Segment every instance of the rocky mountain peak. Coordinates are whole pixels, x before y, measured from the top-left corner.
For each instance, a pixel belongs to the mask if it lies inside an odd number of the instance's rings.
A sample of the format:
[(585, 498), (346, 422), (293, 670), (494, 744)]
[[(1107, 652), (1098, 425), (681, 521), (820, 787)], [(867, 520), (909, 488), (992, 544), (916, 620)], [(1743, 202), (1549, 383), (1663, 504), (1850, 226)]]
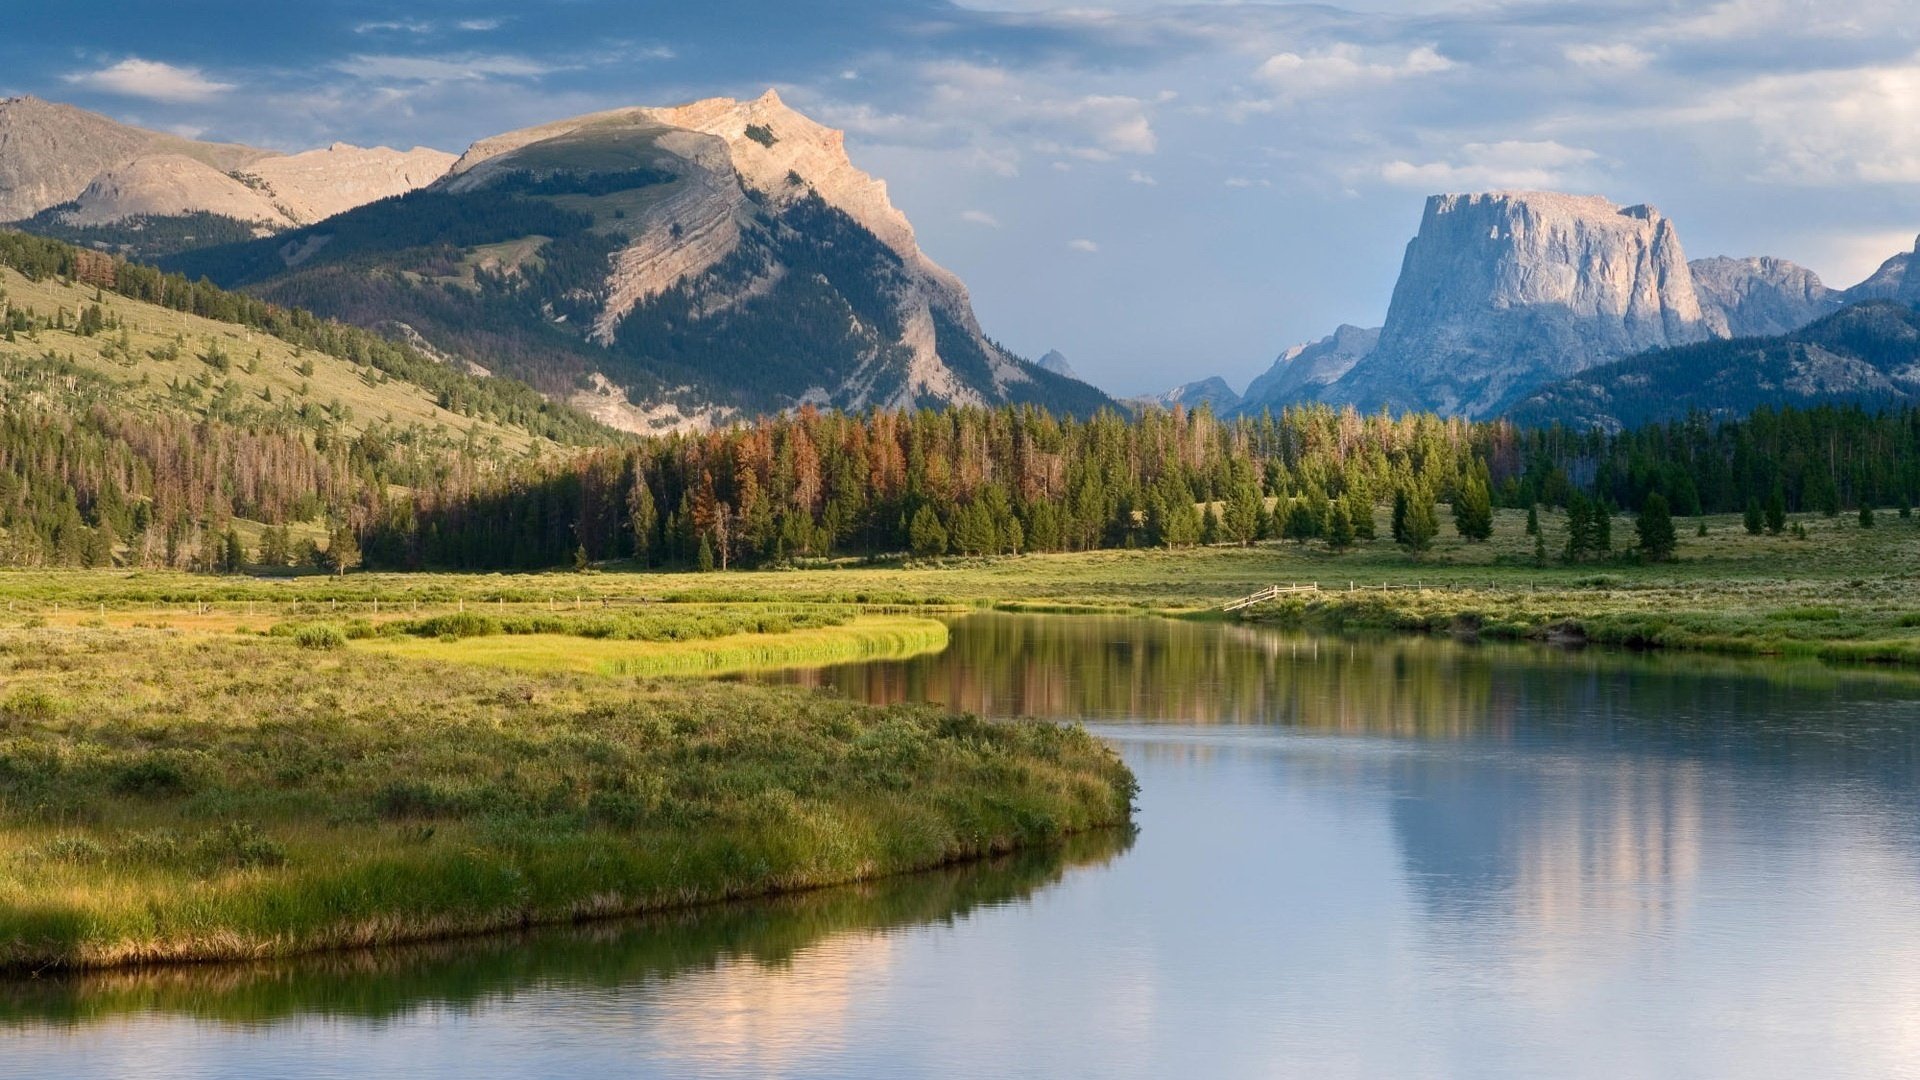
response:
[(1826, 286), (1813, 271), (1787, 260), (1770, 257), (1729, 258), (1714, 257), (1691, 261), (1689, 265), (1700, 304), (1712, 334), (1722, 337), (1751, 337), (1784, 334), (1805, 325), (1838, 308), (1843, 294)]
[(362, 149), (345, 143), (292, 155), (241, 145), (203, 142), (134, 127), (73, 106), (24, 97), (0, 101), (0, 220), (23, 220), (58, 207), (56, 226), (97, 227), (134, 217), (208, 213), (271, 229), (308, 223), (358, 205), (423, 186), (445, 172), (453, 156), (419, 147), (403, 152), (386, 148)]
[(1847, 291), (1845, 296), (1848, 301), (1888, 299), (1910, 304), (1920, 304), (1920, 273), (1913, 269), (1920, 264), (1920, 238), (1916, 238), (1913, 250), (1897, 254), (1888, 259), (1867, 279)]
[(1531, 191), (1498, 192), (1436, 195), (1428, 199), (1418, 233), (1409, 244), (1377, 347), (1323, 396), (1368, 407), (1431, 408), (1446, 414), (1486, 415), (1536, 386), (1620, 355), (1699, 340), (1711, 333), (1673, 224), (1650, 205), (1619, 206), (1602, 197)]

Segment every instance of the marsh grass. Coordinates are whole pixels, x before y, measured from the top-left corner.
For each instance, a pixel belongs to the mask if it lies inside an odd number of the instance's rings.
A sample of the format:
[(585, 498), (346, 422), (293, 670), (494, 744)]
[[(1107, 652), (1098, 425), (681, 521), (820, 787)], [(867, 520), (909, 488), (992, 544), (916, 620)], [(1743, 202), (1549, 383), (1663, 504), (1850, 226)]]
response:
[(784, 667), (824, 665), (870, 659), (902, 659), (946, 647), (948, 628), (937, 620), (917, 616), (869, 615), (807, 627), (781, 630), (780, 623), (760, 623), (768, 629), (735, 631), (708, 638), (656, 639), (550, 633), (459, 635), (381, 634), (359, 642), (357, 648), (410, 659), (439, 660), (525, 671), (561, 671), (619, 676), (716, 675)]
[(1133, 779), (1110, 751), (1077, 727), (996, 723), (919, 707), (876, 708), (804, 691), (734, 684), (526, 674), (483, 665), (431, 663), (351, 649), (310, 653), (291, 640), (136, 631), (0, 630), (0, 967), (39, 969), (279, 956), (649, 910), (868, 879), (1042, 843), (1128, 820)]

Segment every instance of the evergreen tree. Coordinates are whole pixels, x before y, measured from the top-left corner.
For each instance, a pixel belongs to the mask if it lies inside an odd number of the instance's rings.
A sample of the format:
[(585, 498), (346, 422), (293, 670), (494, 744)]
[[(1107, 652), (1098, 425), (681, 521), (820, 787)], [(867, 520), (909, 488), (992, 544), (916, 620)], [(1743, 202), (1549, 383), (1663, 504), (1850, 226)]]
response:
[(1766, 529), (1772, 535), (1779, 536), (1786, 527), (1786, 501), (1783, 487), (1776, 484), (1770, 493), (1765, 509)]
[(238, 573), (245, 569), (245, 552), (237, 532), (231, 525), (225, 532), (221, 564), (222, 570), (228, 573)]
[(1668, 501), (1660, 492), (1653, 492), (1646, 497), (1635, 523), (1638, 546), (1642, 556), (1653, 561), (1665, 561), (1673, 557), (1677, 544), (1676, 535)]
[(1455, 496), (1452, 509), (1456, 530), (1463, 538), (1477, 542), (1489, 539), (1492, 531), (1492, 515), (1491, 494), (1484, 464), (1476, 462), (1474, 469), (1462, 482)]
[(1762, 531), (1764, 524), (1762, 505), (1757, 497), (1749, 497), (1743, 516), (1743, 524), (1746, 531), (1749, 535), (1759, 535)]
[(1357, 490), (1351, 490), (1345, 500), (1349, 519), (1356, 539), (1362, 541), (1372, 541), (1375, 537), (1374, 506), (1370, 496)]
[(703, 573), (712, 571), (715, 567), (715, 561), (714, 550), (707, 534), (703, 531), (699, 537), (698, 546), (695, 559), (696, 570)]
[(627, 499), (628, 529), (630, 533), (635, 559), (643, 567), (651, 565), (656, 546), (656, 532), (659, 526), (657, 507), (650, 487), (643, 471), (636, 471)]
[(1402, 495), (1405, 500), (1405, 510), (1400, 543), (1408, 552), (1416, 556), (1428, 550), (1438, 532), (1438, 520), (1432, 497), (1427, 491), (1417, 489), (1410, 492), (1403, 490)]
[(1344, 502), (1334, 504), (1330, 512), (1326, 535), (1326, 539), (1330, 549), (1337, 552), (1345, 551), (1353, 546), (1355, 538), (1352, 522)]
[(350, 570), (360, 566), (362, 557), (356, 535), (350, 527), (343, 525), (331, 531), (327, 548), (324, 554), (324, 568), (342, 577)]
[(948, 534), (937, 515), (930, 506), (921, 506), (913, 515), (909, 531), (909, 546), (913, 555), (924, 558), (942, 554), (947, 550), (949, 541)]
[(1525, 530), (1525, 535), (1536, 537), (1540, 536), (1540, 527), (1536, 503), (1529, 502)]
[(1875, 524), (1875, 518), (1874, 511), (1870, 503), (1862, 501), (1859, 508), (1858, 515), (1859, 525), (1863, 528), (1872, 528)]

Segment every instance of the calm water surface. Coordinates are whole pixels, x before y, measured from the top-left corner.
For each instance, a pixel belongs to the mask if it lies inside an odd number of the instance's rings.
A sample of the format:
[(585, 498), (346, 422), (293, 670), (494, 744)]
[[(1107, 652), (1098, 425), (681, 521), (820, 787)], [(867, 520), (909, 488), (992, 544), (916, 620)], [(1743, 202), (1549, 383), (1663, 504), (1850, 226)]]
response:
[(1713, 660), (1469, 646), (1440, 641), (1326, 642), (1234, 626), (1097, 618), (980, 616), (961, 621), (945, 654), (787, 677), (877, 701), (928, 700), (982, 712), (1082, 718), (1120, 749), (1142, 781), (1138, 834), (1088, 838), (1064, 850), (859, 888), (657, 919), (295, 964), (152, 972), (0, 987), (0, 1075), (31, 1077), (419, 1076), (1920, 1077), (1920, 682), (1904, 676)]

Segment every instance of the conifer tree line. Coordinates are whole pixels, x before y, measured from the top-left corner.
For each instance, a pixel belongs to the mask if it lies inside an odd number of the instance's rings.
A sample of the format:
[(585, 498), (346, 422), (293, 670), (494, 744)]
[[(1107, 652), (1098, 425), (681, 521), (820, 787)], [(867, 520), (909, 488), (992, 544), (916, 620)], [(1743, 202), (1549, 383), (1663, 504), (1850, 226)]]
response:
[(1874, 413), (1845, 406), (1761, 411), (1746, 420), (1714, 424), (1698, 419), (1610, 435), (1413, 415), (1372, 417), (1319, 405), (1225, 422), (1202, 410), (1148, 411), (1133, 419), (1107, 411), (1083, 421), (1021, 406), (853, 415), (802, 412), (722, 431), (673, 436), (465, 479), (387, 504), (360, 529), (368, 564), (390, 567), (534, 568), (627, 557), (651, 566), (758, 566), (824, 556), (967, 555), (1288, 540), (1342, 549), (1373, 539), (1377, 512), (1388, 517), (1392, 539), (1416, 554), (1432, 544), (1445, 519), (1470, 542), (1491, 536), (1494, 506), (1565, 508), (1570, 536), (1560, 555), (1577, 561), (1614, 551), (1611, 514), (1631, 510), (1645, 517), (1633, 541), (1655, 559), (1672, 554), (1674, 515), (1741, 511), (1755, 499), (1786, 513), (1838, 513), (1841, 506), (1909, 507), (1920, 488), (1920, 409)]

